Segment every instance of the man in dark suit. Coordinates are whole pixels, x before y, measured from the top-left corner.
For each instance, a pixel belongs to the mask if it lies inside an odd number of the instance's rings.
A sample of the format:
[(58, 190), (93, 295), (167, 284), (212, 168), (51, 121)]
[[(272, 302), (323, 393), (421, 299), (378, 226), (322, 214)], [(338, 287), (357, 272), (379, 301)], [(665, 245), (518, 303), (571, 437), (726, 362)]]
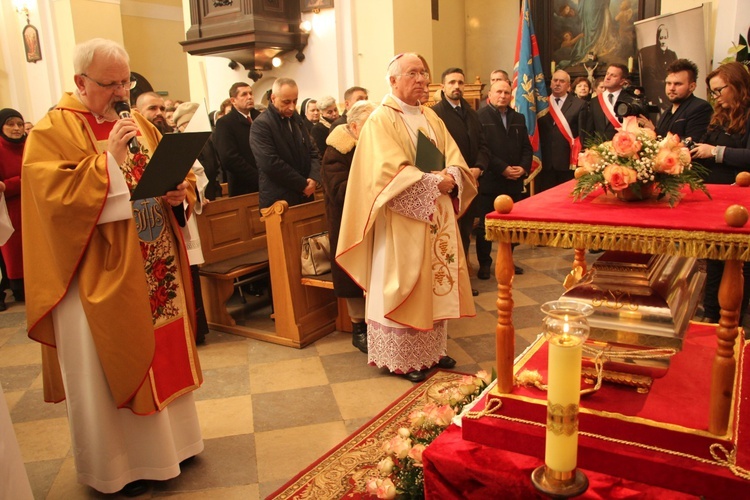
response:
[(235, 196), (259, 191), (258, 169), (250, 147), (249, 138), (252, 123), (261, 113), (254, 108), (253, 92), (250, 84), (243, 82), (237, 82), (231, 86), (229, 93), (232, 106), (232, 110), (216, 122), (216, 128), (212, 136), (222, 167), (227, 176), (229, 196)]
[(693, 94), (697, 84), (698, 67), (692, 62), (686, 59), (678, 59), (669, 65), (666, 80), (665, 89), (667, 97), (672, 106), (662, 114), (656, 126), (656, 133), (663, 137), (669, 132), (676, 134), (682, 139), (691, 138), (698, 142), (706, 131), (712, 115), (713, 109), (709, 103)]
[(259, 204), (261, 209), (269, 207), (278, 200), (286, 200), (290, 206), (313, 201), (316, 187), (320, 182), (320, 165), (318, 149), (305, 128), (300, 116), (296, 111), (298, 96), (298, 87), (294, 80), (287, 78), (278, 78), (273, 84), (268, 109), (255, 120), (250, 132), (250, 144), (258, 165), (259, 175)]
[(538, 120), (542, 158), (542, 170), (537, 177), (539, 192), (573, 179), (575, 166), (577, 162), (577, 153), (580, 148), (579, 131), (579, 115), (585, 105), (584, 101), (569, 93), (571, 87), (569, 74), (563, 70), (557, 70), (553, 75), (551, 81), (551, 87), (552, 94), (549, 100), (549, 112)]
[[(465, 82), (465, 76), (461, 68), (448, 68), (442, 74), (442, 93), (443, 99), (432, 108), (443, 121), (452, 137), (456, 143), (473, 176), (476, 180), (486, 168), (489, 160), (489, 152), (477, 113), (463, 97)], [(473, 202), (459, 221), (459, 228), (467, 263), (470, 243), (470, 239), (475, 217), (484, 215), (476, 212), (477, 204)], [(473, 295), (478, 295), (478, 290), (472, 289)]]
[(614, 112), (614, 106), (626, 81), (629, 77), (629, 72), (626, 66), (622, 64), (609, 64), (604, 79), (605, 91), (593, 98), (579, 116), (581, 141), (585, 144), (586, 140), (596, 135), (601, 136), (611, 141), (621, 124), (621, 120), (617, 118)]
[(665, 79), (668, 73), (667, 67), (678, 58), (676, 53), (668, 48), (668, 42), (669, 33), (665, 25), (662, 24), (658, 26), (656, 34), (656, 44), (642, 48), (639, 53), (640, 66), (642, 74), (642, 79), (646, 96), (651, 103), (659, 107), (662, 111), (668, 107), (668, 97), (665, 92)]
[[(339, 118), (332, 122), (329, 131), (329, 135), (338, 125), (347, 125), (347, 111), (357, 102), (361, 100), (368, 100), (368, 91), (364, 87), (354, 86), (346, 89), (344, 96), (344, 102), (345, 110)], [(321, 150), (321, 154), (325, 153)]]
[[(498, 81), (491, 86), (489, 93), (489, 105), (481, 109), (478, 114), (490, 153), (489, 163), (479, 179), (478, 207), (481, 214), (492, 213), (494, 200), (499, 194), (506, 194), (512, 197), (514, 201), (519, 201), (523, 196), (523, 180), (530, 172), (532, 163), (533, 151), (523, 115), (510, 108), (511, 94), (511, 84), (505, 81)], [(492, 241), (485, 241), (484, 217), (480, 217), (480, 224), (477, 235), (477, 253), (480, 266), (478, 274), (478, 279), (489, 279), (490, 275)], [(516, 266), (516, 274), (522, 274), (522, 270)]]

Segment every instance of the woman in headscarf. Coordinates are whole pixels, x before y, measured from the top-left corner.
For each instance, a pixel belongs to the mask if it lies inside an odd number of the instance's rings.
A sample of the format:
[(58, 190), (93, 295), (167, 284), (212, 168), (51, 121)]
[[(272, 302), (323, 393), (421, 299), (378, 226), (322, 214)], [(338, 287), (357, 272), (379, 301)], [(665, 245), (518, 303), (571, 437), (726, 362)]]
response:
[[(321, 174), (329, 233), (331, 255), (335, 255), (338, 240), (349, 173), (359, 134), (366, 120), (375, 108), (374, 104), (368, 101), (359, 101), (347, 112), (347, 125), (335, 128), (327, 137), (327, 147), (324, 153), (321, 168)], [(335, 296), (346, 299), (349, 314), (353, 327), (352, 344), (363, 352), (367, 353), (367, 327), (365, 321), (365, 301), (361, 288), (332, 260), (332, 276)]]
[(320, 117), (320, 113), (317, 106), (317, 100), (310, 98), (306, 98), (302, 103), (300, 107), (300, 114), (309, 134), (314, 126), (319, 121)]
[[(21, 175), (22, 159), (26, 136), (23, 117), (18, 111), (10, 108), (0, 109), (0, 192), (4, 192), (8, 212), (14, 231), (8, 240), (0, 249), (4, 263), (2, 270), (4, 283), (7, 277), (16, 302), (25, 301), (23, 277), (23, 266), (21, 220)], [(0, 286), (0, 310), (5, 310), (5, 286)]]

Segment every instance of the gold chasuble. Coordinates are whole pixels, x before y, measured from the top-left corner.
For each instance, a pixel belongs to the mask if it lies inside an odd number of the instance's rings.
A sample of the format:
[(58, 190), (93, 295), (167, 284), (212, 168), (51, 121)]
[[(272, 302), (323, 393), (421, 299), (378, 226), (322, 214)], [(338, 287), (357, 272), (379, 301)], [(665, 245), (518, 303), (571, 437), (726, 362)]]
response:
[[(182, 233), (171, 206), (160, 198), (133, 201), (133, 218), (98, 224), (111, 186), (108, 171), (107, 138), (115, 122), (100, 122), (73, 96), (67, 93), (55, 108), (38, 123), (28, 140), (24, 161), (22, 191), (27, 316), (29, 337), (42, 343), (45, 400), (55, 402), (63, 400), (65, 395), (57, 356), (52, 311), (62, 299), (77, 276), (81, 302), (106, 379), (117, 408), (129, 408), (136, 414), (144, 415), (159, 411), (178, 397), (200, 387), (202, 376), (193, 335), (195, 318), (192, 284)], [(161, 137), (157, 129), (138, 113), (133, 113), (139, 129), (140, 153), (129, 153), (125, 164), (120, 167), (131, 194)], [(195, 200), (195, 178), (190, 172), (186, 214), (190, 214)]]
[[(431, 331), (444, 328), (436, 323), (447, 319), (475, 315), (475, 309), (463, 250), (456, 221), (465, 211), (476, 194), (475, 182), (458, 148), (443, 123), (431, 109), (421, 106), (413, 109), (417, 119), (427, 124), (427, 134), (445, 157), (445, 164), (460, 187), (457, 197), (442, 195), (433, 187), (435, 195), (430, 194), (430, 184), (423, 179), (430, 176), (416, 167), (416, 132), (412, 129), (400, 103), (388, 95), (366, 121), (361, 132), (350, 172), (336, 257), (337, 262), (368, 294), (368, 337), (372, 331), (371, 322), (374, 302), (384, 318), (413, 331)], [(401, 207), (410, 204), (413, 212), (429, 212), (429, 219), (405, 215)], [(406, 366), (396, 369), (407, 372)]]

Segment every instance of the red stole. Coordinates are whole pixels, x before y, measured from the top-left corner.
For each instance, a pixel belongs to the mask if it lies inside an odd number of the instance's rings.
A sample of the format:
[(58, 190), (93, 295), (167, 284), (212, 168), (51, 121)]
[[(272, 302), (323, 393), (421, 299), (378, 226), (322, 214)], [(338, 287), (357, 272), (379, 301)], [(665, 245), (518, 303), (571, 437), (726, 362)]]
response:
[(567, 121), (562, 112), (558, 113), (554, 105), (550, 104), (549, 111), (557, 127), (570, 146), (570, 151), (569, 162), (571, 169), (575, 169), (578, 162), (578, 156), (582, 148), (581, 142), (579, 137), (573, 138), (571, 129)]
[(606, 118), (608, 119), (615, 129), (619, 131), (621, 127), (621, 123), (617, 118), (611, 111), (603, 97), (603, 93), (601, 93), (597, 96), (602, 110)]

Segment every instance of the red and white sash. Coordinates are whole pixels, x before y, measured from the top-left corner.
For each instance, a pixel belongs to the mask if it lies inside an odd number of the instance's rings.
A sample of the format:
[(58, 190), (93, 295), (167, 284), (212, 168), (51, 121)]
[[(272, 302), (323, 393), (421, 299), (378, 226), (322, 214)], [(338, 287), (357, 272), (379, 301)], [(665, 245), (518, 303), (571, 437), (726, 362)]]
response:
[(570, 153), (569, 162), (571, 169), (575, 169), (578, 161), (578, 156), (582, 148), (580, 138), (574, 138), (569, 124), (562, 112), (559, 112), (554, 104), (550, 103), (549, 111), (557, 127), (570, 146)]
[(603, 92), (597, 95), (602, 110), (605, 116), (610, 122), (614, 127), (618, 132), (622, 125), (615, 115), (613, 113), (608, 104), (604, 98), (604, 94)]

